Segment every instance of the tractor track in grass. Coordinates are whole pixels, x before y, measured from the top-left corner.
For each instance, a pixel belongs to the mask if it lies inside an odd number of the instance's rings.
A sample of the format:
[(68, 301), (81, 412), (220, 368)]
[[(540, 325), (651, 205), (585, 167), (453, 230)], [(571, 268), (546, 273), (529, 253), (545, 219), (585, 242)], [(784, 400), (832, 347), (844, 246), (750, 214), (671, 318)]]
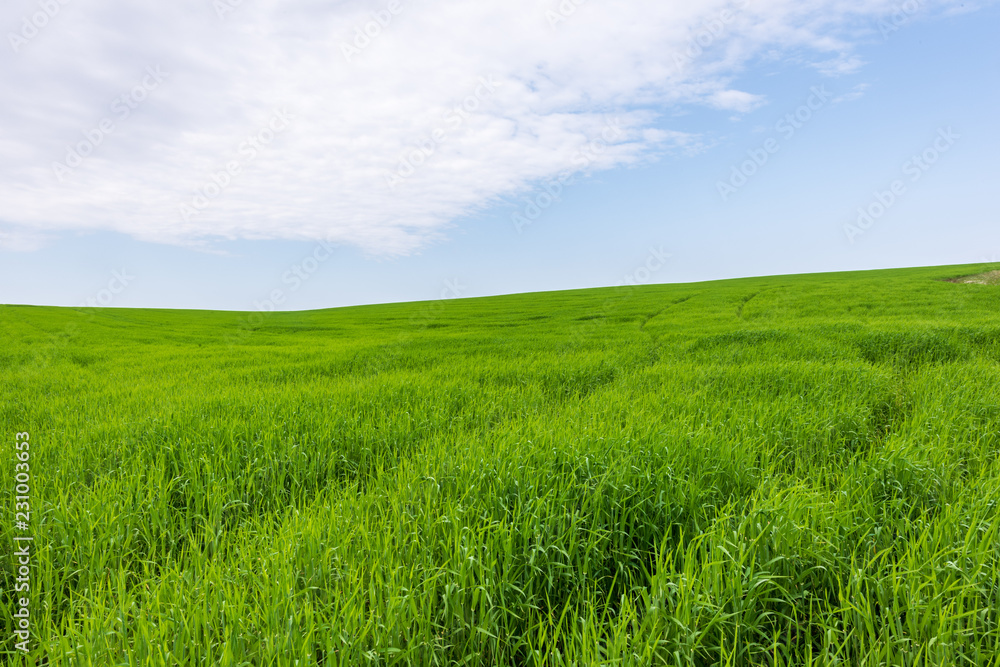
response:
[(746, 304), (767, 290), (761, 290), (744, 297), (738, 306), (736, 311), (736, 315), (738, 319), (743, 319), (743, 311)]
[(645, 317), (639, 326), (640, 330), (645, 330), (646, 326), (649, 322), (673, 307), (688, 301), (696, 295), (692, 295), (678, 299), (668, 304), (657, 311)]

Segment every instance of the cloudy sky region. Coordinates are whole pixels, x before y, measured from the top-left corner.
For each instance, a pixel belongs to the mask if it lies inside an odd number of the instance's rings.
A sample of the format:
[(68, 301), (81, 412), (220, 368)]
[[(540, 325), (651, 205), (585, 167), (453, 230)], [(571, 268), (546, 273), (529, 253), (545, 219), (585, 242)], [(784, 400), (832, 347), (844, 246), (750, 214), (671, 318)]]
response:
[(102, 0), (6, 0), (0, 15), (0, 302), (217, 309), (302, 308), (649, 282), (676, 282), (740, 276), (1000, 260), (996, 111), (1000, 98), (997, 3), (949, 0), (747, 0), (662, 2), (636, 0), (370, 1), (179, 0), (173, 3)]

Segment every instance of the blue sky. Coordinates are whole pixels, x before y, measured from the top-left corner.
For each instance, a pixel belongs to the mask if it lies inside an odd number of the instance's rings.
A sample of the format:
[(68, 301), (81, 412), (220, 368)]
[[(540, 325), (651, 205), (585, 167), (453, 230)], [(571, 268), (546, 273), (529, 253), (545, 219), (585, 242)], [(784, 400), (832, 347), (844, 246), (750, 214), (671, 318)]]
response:
[[(114, 2), (59, 5), (35, 36), (18, 40), (39, 3), (17, 1), (0, 12), (4, 31), (0, 143), (0, 303), (230, 309), (297, 309), (638, 283), (697, 281), (741, 276), (1000, 261), (1000, 203), (995, 195), (1000, 141), (994, 114), (1000, 103), (1000, 52), (995, 43), (1000, 6), (951, 2), (769, 2), (701, 3), (670, 9), (655, 3), (583, 3), (569, 14), (558, 3), (513, 2), (502, 10), (469, 10), (450, 2), (302, 4), (291, 14), (263, 1), (219, 13), (207, 0), (162, 16)], [(58, 178), (68, 148), (98, 130), (104, 135), (90, 156)], [(194, 191), (225, 181), (226, 163), (239, 167), (217, 197), (200, 209)], [(434, 147), (409, 177), (399, 161), (422, 145)], [(251, 134), (274, 138), (255, 153), (241, 141)], [(353, 30), (381, 17), (368, 44)], [(700, 53), (688, 48), (700, 36), (708, 46)]]

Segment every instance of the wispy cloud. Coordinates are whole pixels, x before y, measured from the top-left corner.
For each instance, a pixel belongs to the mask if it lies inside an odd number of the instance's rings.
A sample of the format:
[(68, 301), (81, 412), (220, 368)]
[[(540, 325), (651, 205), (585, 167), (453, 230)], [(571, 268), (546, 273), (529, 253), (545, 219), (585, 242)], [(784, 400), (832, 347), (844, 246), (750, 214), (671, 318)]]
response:
[(7, 251), (24, 252), (37, 250), (45, 246), (49, 239), (46, 235), (14, 226), (4, 226), (0, 231), (0, 251)]
[(842, 54), (835, 58), (815, 63), (814, 66), (821, 74), (831, 77), (836, 77), (854, 73), (862, 67), (865, 63), (861, 58), (855, 55), (847, 54)]
[[(59, 11), (24, 38), (24, 23), (40, 10), (35, 1), (9, 0), (0, 12), (8, 43), (0, 59), (0, 152), (0, 220), (28, 231), (7, 231), (7, 246), (28, 248), (48, 234), (72, 230), (116, 230), (144, 240), (186, 244), (237, 238), (290, 238), (354, 244), (376, 253), (406, 253), (441, 235), (456, 218), (569, 171), (609, 169), (642, 161), (667, 149), (691, 147), (699, 139), (671, 128), (672, 112), (689, 105), (743, 114), (765, 101), (757, 93), (732, 88), (734, 77), (754, 59), (792, 51), (812, 53), (818, 69), (833, 74), (856, 70), (862, 62), (851, 53), (851, 34), (893, 8), (892, 1), (832, 0), (745, 0), (684, 3), (617, 1), (573, 3), (576, 11), (560, 14), (559, 2), (469, 3), (463, 0), (283, 3), (271, 0), (227, 4), (223, 13), (207, 0), (143, 3), (103, 0), (59, 3)], [(623, 129), (608, 149), (583, 166), (577, 157), (602, 131), (611, 116)], [(250, 158), (247, 138), (261, 136), (278, 111), (292, 119)], [(432, 144), (434, 150), (392, 188), (388, 184), (403, 158)], [(83, 149), (89, 154), (67, 173), (55, 168)], [(120, 119), (122, 98), (133, 100), (127, 119)], [(496, 85), (489, 94), (476, 93), (484, 78)], [(152, 85), (148, 68), (167, 74)], [(114, 131), (94, 133), (107, 118)]]
[(832, 102), (837, 103), (850, 102), (859, 99), (864, 96), (866, 90), (870, 88), (870, 84), (866, 83), (856, 84), (849, 92), (840, 95), (833, 98)]

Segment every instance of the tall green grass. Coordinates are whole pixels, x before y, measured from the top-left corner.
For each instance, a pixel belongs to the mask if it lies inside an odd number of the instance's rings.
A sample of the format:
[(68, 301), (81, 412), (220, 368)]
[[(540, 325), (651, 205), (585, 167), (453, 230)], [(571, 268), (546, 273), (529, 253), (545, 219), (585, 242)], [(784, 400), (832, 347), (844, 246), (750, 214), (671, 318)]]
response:
[[(0, 423), (3, 435), (0, 540), (0, 648), (10, 665), (1000, 665), (1000, 391), (1000, 287), (944, 281), (996, 267), (964, 266), (593, 290), (266, 315), (247, 328), (245, 314), (209, 312), (0, 307)], [(31, 431), (34, 557), (31, 655), (15, 653), (12, 638), (13, 435)]]

